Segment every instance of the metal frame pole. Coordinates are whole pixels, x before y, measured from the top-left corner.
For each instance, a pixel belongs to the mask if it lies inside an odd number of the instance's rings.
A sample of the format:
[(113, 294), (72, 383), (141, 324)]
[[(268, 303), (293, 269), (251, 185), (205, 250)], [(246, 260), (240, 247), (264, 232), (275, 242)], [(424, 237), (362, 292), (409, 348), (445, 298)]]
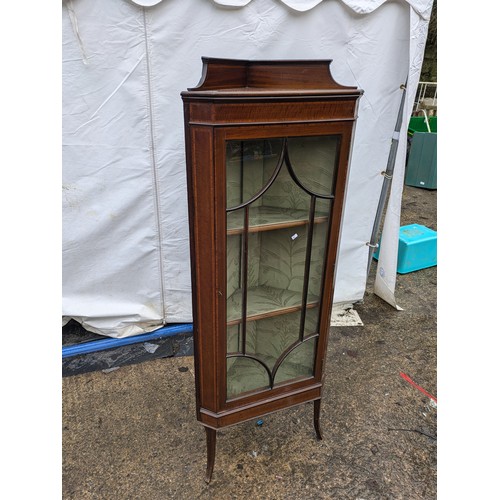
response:
[(369, 275), (374, 252), (377, 247), (378, 249), (379, 232), (382, 216), (386, 203), (388, 194), (392, 181), (401, 128), (406, 94), (406, 83), (400, 87), (403, 91), (394, 132), (392, 138), (391, 146), (387, 163), (387, 169), (381, 173), (384, 177), (381, 193), (371, 235), (370, 240), (367, 244), (369, 247), (369, 255), (367, 269), (367, 275)]

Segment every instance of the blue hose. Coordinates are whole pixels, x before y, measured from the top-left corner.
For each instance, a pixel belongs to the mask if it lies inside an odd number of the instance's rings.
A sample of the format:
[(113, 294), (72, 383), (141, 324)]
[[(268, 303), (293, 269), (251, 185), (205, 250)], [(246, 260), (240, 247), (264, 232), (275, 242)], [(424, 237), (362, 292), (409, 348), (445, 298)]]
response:
[(86, 342), (79, 344), (67, 346), (62, 348), (62, 359), (66, 358), (90, 353), (109, 349), (121, 346), (144, 342), (164, 337), (168, 337), (183, 333), (189, 333), (193, 332), (193, 323), (187, 323), (185, 324), (177, 324), (163, 327), (152, 332), (123, 338), (108, 338), (100, 340)]

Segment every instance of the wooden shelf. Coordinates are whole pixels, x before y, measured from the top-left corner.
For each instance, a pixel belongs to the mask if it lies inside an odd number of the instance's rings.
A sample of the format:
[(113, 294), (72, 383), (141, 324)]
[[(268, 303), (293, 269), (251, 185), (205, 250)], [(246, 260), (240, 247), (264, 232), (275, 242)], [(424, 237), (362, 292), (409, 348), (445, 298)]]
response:
[[(259, 232), (299, 226), (306, 225), (309, 219), (309, 213), (305, 210), (280, 208), (265, 206), (249, 207), (249, 233)], [(239, 210), (227, 213), (227, 235), (236, 235), (244, 232), (243, 223), (243, 213)], [(316, 215), (314, 219), (314, 223), (322, 223), (328, 221), (328, 213), (323, 212)]]
[[(265, 318), (294, 312), (301, 310), (302, 300), (302, 293), (293, 291), (266, 286), (261, 286), (257, 287), (249, 287), (247, 295), (247, 321), (254, 321)], [(241, 314), (242, 312), (242, 294), (241, 290), (237, 290), (227, 299), (227, 325), (230, 326), (238, 324), (242, 322)], [(307, 304), (307, 308), (312, 308), (318, 306), (320, 297), (310, 296)]]

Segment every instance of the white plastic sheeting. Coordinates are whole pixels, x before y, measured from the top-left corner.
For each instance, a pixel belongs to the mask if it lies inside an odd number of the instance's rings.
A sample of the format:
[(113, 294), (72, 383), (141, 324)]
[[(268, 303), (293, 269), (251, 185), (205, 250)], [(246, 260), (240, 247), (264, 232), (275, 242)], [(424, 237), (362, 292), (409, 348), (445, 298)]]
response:
[[(364, 297), (369, 240), (376, 210), (401, 95), (400, 85), (409, 77), (407, 100), (411, 104), (419, 77), (432, 1), (303, 0), (66, 0), (63, 9), (63, 322), (73, 318), (92, 331), (115, 338), (151, 331), (167, 323), (192, 321), (183, 119), (181, 91), (197, 84), (201, 74), (201, 56), (252, 59), (332, 59), (332, 77), (344, 85), (356, 85), (363, 89), (355, 135), (336, 284), (335, 303), (356, 302)], [(401, 195), (403, 185), (405, 140), (400, 144), (387, 217), (384, 226), (384, 244), (377, 271), (376, 292), (395, 305), (394, 294)], [(408, 106), (403, 126), (405, 130), (412, 106)]]

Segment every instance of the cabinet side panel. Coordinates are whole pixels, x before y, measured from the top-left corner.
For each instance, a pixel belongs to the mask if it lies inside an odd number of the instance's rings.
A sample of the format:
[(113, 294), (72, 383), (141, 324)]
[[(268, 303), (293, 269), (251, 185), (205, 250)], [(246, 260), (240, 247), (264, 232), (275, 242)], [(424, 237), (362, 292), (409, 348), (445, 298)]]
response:
[(195, 277), (195, 285), (193, 292), (195, 359), (197, 386), (197, 413), (200, 406), (215, 412), (217, 379), (216, 374), (216, 344), (217, 318), (215, 290), (216, 277), (215, 250), (215, 206), (212, 129), (208, 127), (195, 127), (189, 128), (189, 151), (188, 174), (191, 204), (190, 223), (191, 253), (192, 271)]
[(201, 103), (195, 102), (189, 102), (190, 120), (194, 122), (201, 123), (211, 123), (213, 120), (213, 107), (210, 103), (202, 102)]
[(330, 233), (326, 265), (320, 323), (320, 331), (321, 333), (318, 344), (318, 354), (316, 362), (316, 372), (324, 379), (324, 361), (327, 347), (333, 298), (337, 257), (340, 238), (340, 228), (344, 206), (352, 136), (353, 122), (345, 122), (342, 126), (342, 139), (338, 163), (338, 170), (335, 189), (331, 223), (330, 224)]

